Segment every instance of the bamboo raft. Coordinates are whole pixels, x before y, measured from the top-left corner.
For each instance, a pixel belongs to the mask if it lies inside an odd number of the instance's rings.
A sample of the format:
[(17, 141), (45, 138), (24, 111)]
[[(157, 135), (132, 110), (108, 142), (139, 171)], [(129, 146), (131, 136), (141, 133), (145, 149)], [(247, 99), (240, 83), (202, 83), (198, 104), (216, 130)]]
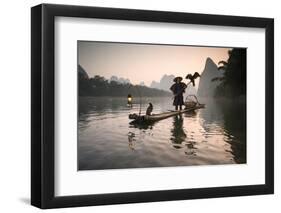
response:
[(195, 104), (197, 105), (190, 106), (185, 108), (185, 109), (177, 111), (170, 111), (157, 114), (147, 115), (140, 115), (133, 113), (135, 114), (129, 114), (129, 119), (133, 120), (133, 121), (129, 123), (134, 124), (144, 124), (151, 123), (164, 119), (174, 116), (184, 113), (190, 112), (195, 110), (200, 109), (205, 107), (205, 104)]

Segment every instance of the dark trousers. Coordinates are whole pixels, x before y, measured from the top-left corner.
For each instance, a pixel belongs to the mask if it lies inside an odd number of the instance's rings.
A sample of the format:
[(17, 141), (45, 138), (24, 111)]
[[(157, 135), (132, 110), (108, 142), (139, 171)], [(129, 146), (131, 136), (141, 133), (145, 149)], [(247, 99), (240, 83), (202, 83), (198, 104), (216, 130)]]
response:
[(180, 110), (182, 110), (182, 105), (176, 105), (175, 108), (175, 110), (178, 110), (178, 106), (180, 106)]

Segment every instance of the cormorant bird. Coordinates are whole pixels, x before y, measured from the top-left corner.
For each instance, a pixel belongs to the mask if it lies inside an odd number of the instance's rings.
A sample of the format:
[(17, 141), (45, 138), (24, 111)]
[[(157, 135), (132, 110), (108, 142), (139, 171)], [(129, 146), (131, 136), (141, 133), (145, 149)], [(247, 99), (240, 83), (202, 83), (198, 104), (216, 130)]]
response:
[(146, 115), (151, 115), (152, 111), (153, 111), (153, 107), (152, 103), (149, 103), (149, 105), (146, 111)]
[(186, 80), (187, 79), (191, 80), (189, 81), (192, 82), (193, 86), (195, 86), (195, 79), (201, 76), (200, 75), (198, 72), (196, 72), (192, 75), (193, 74), (189, 74), (186, 76)]

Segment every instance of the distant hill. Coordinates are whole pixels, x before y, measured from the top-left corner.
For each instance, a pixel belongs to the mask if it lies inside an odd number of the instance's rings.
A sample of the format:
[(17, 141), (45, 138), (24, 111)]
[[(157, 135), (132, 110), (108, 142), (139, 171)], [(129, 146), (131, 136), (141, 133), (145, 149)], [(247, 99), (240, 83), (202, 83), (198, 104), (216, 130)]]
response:
[(146, 86), (144, 81), (142, 81), (138, 84), (141, 86)]
[(185, 92), (185, 95), (197, 95), (197, 89), (196, 88), (191, 85), (193, 84), (189, 84)]
[(78, 64), (79, 87), (79, 96), (116, 96), (114, 97), (122, 96), (127, 97), (128, 94), (138, 97), (139, 95), (148, 97), (152, 97), (171, 96), (171, 93), (160, 89), (150, 88), (146, 86), (140, 85), (132, 85), (129, 79), (119, 78), (116, 76), (112, 76), (109, 81), (102, 76), (96, 75), (90, 78), (85, 70)]
[(223, 71), (219, 70), (218, 69), (217, 65), (215, 64), (211, 58), (207, 58), (205, 65), (205, 67), (201, 75), (199, 82), (197, 94), (202, 97), (213, 97), (216, 89), (219, 84), (219, 82), (217, 81), (213, 81), (211, 80), (217, 77), (222, 77), (223, 75)]
[(152, 88), (159, 88), (160, 87), (160, 83), (153, 80), (150, 86)]
[(163, 75), (161, 79), (160, 78), (160, 82), (152, 81), (151, 85), (150, 86), (151, 88), (155, 88), (167, 91), (170, 91), (170, 88), (173, 83), (174, 83), (173, 80), (176, 77), (173, 75), (165, 75), (167, 74)]
[(109, 79), (110, 82), (113, 81), (117, 82), (121, 84), (127, 84), (131, 83), (129, 79), (128, 78), (126, 79), (121, 77), (119, 78), (116, 76), (111, 76), (110, 81)]
[[(160, 82), (152, 81), (151, 85), (149, 86), (152, 88), (163, 89), (161, 90), (169, 91), (170, 93), (170, 88), (174, 82), (173, 83), (173, 79), (176, 77), (173, 75), (167, 75), (165, 74), (160, 80)], [(190, 84), (186, 90), (185, 94), (192, 95), (196, 95), (197, 93), (197, 89)], [(185, 83), (188, 83), (189, 81), (184, 80)], [(182, 76), (183, 78), (186, 76)]]
[(87, 73), (81, 65), (78, 65), (78, 73), (79, 79), (89, 79), (89, 77)]

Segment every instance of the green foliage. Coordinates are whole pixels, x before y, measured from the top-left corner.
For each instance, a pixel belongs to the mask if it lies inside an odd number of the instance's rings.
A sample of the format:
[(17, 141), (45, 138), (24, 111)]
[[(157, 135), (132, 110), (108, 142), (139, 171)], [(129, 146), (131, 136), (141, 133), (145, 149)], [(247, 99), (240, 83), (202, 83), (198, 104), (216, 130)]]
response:
[(212, 79), (212, 81), (220, 81), (220, 83), (217, 87), (216, 89), (215, 96), (234, 97), (240, 96), (246, 94), (246, 49), (238, 48), (234, 48), (233, 50), (229, 51), (229, 57), (227, 61), (220, 61), (219, 64), (220, 65), (218, 69), (224, 71), (223, 77)]
[(127, 97), (129, 93), (133, 95), (134, 96), (138, 97), (139, 95), (148, 97), (169, 96), (171, 96), (171, 93), (166, 91), (157, 89), (151, 88), (144, 86), (128, 84), (122, 84), (118, 82), (114, 81), (110, 81), (110, 82), (103, 77), (98, 75), (97, 75), (92, 78), (87, 79), (85, 78), (80, 78), (79, 76), (79, 96), (108, 96), (119, 97), (123, 96)]

